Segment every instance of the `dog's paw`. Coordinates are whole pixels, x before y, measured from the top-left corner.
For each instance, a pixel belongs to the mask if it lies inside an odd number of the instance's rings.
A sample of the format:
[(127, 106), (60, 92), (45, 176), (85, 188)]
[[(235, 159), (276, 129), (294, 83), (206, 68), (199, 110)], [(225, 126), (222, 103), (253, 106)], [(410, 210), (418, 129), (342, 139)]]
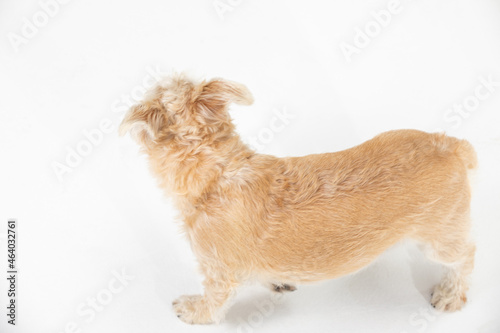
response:
[(179, 319), (186, 323), (191, 324), (210, 324), (214, 322), (211, 317), (209, 310), (201, 295), (184, 295), (172, 302), (173, 308), (175, 313)]
[(435, 287), (435, 288), (431, 297), (431, 305), (438, 310), (451, 312), (459, 310), (464, 306), (467, 300), (465, 293), (451, 290), (442, 287), (439, 285)]
[(285, 284), (272, 284), (271, 286), (271, 290), (278, 293), (288, 292), (292, 292), (298, 289), (293, 285)]

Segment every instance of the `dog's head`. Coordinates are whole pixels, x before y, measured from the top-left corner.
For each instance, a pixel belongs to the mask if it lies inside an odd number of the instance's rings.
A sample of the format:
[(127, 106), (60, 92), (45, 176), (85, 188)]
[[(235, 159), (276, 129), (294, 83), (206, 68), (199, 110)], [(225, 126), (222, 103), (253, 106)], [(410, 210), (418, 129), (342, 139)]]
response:
[(126, 115), (120, 126), (119, 131), (121, 135), (130, 132), (133, 138), (145, 148), (152, 148), (156, 145), (164, 145), (170, 142), (176, 142), (185, 144), (189, 141), (202, 141), (207, 138), (219, 135), (223, 135), (234, 129), (227, 110), (230, 103), (249, 105), (254, 101), (248, 89), (243, 85), (230, 81), (218, 79), (196, 83), (182, 75), (176, 75), (166, 79), (147, 92), (142, 102), (132, 107)]

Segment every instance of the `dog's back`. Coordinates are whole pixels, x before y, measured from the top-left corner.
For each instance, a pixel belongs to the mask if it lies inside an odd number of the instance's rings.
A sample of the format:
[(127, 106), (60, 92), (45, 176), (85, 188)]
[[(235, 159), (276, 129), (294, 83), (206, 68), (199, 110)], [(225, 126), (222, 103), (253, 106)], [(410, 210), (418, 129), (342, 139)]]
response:
[[(464, 238), (468, 230), (468, 215), (470, 196), (467, 173), (467, 169), (476, 165), (475, 153), (469, 142), (442, 135), (410, 130), (401, 130), (384, 133), (356, 147), (340, 152), (279, 159), (249, 169), (257, 170), (255, 180), (262, 183), (259, 187), (264, 189), (261, 196), (243, 190), (242, 195), (248, 196), (247, 202), (263, 202), (252, 209), (255, 214), (247, 214), (241, 224), (255, 228), (251, 232), (258, 234), (265, 230), (265, 235), (255, 250), (262, 266), (272, 266), (283, 281), (287, 275), (289, 282), (305, 282), (344, 275), (361, 268), (390, 246), (405, 237), (411, 237), (425, 243), (441, 242), (447, 238)], [(295, 281), (290, 276), (290, 271), (305, 273), (294, 275)], [(270, 159), (256, 155), (253, 160)]]

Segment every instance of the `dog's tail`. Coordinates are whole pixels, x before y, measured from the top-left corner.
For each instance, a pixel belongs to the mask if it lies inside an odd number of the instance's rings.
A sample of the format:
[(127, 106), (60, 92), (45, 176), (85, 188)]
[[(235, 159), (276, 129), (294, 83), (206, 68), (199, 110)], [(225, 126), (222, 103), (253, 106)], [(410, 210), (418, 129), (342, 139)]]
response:
[(462, 161), (467, 169), (475, 169), (478, 163), (477, 158), (476, 152), (471, 143), (466, 140), (454, 138), (454, 137), (447, 136), (444, 134), (437, 134), (438, 136), (436, 142), (435, 142), (438, 147), (441, 147), (442, 151), (450, 152), (456, 154)]
[(476, 168), (478, 163), (477, 159), (477, 155), (475, 150), (472, 145), (468, 141), (464, 140), (456, 140), (458, 141), (455, 152), (464, 163), (467, 168), (470, 169), (474, 169)]

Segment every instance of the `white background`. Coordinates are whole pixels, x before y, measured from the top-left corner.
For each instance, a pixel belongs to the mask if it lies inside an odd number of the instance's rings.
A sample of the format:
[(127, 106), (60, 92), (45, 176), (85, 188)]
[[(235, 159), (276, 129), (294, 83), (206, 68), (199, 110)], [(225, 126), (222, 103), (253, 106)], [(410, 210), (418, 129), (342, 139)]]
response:
[[(221, 0), (219, 12), (212, 1), (119, 1), (75, 0), (56, 6), (48, 0), (0, 1), (0, 199), (0, 267), (6, 272), (6, 219), (18, 218), (19, 293), (17, 327), (6, 325), (7, 281), (0, 273), (0, 332), (46, 333), (77, 332), (393, 332), (500, 332), (500, 182), (500, 4), (499, 0), (401, 0), (397, 10), (382, 27), (371, 13), (389, 9), (389, 0), (301, 1), (251, 1)], [(178, 320), (171, 309), (171, 301), (182, 294), (201, 293), (200, 276), (170, 200), (162, 196), (134, 142), (129, 137), (119, 138), (116, 131), (128, 103), (141, 96), (143, 82), (152, 83), (151, 71), (186, 71), (199, 78), (223, 77), (246, 84), (256, 98), (253, 106), (231, 108), (238, 131), (247, 142), (260, 135), (258, 151), (283, 156), (335, 151), (350, 147), (389, 129), (410, 128), (433, 131), (439, 128), (450, 134), (470, 140), (478, 151), (480, 161), (473, 200), (473, 233), (478, 249), (468, 303), (462, 311), (451, 314), (436, 313), (429, 309), (430, 290), (440, 277), (440, 267), (428, 262), (412, 245), (399, 245), (359, 274), (300, 288), (279, 301), (261, 286), (242, 287), (223, 323), (218, 326), (189, 326)], [(295, 115), (280, 131), (268, 132), (276, 110)], [(348, 60), (340, 46), (354, 45), (356, 37), (359, 51)], [(469, 103), (467, 113), (455, 113), (453, 104)], [(363, 46), (359, 31), (369, 27), (371, 36)], [(110, 133), (95, 132), (103, 121), (113, 127)], [(114, 276), (124, 272), (130, 279), (121, 284)], [(69, 167), (58, 177), (54, 165)], [(488, 91), (481, 80), (495, 81)], [(94, 134), (90, 147), (84, 131)], [(69, 151), (85, 152), (79, 160)]]

